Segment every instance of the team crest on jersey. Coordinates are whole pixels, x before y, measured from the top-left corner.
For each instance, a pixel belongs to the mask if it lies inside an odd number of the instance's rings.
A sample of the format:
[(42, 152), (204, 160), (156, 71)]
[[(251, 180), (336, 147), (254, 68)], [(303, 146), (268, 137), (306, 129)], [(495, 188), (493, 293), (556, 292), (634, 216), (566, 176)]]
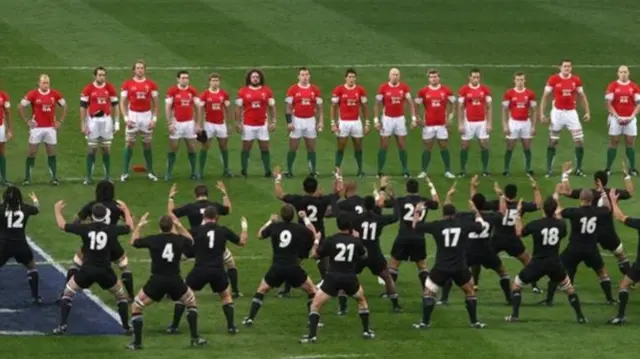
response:
[(391, 93), (390, 92), (386, 92), (385, 95), (386, 96), (391, 96)]

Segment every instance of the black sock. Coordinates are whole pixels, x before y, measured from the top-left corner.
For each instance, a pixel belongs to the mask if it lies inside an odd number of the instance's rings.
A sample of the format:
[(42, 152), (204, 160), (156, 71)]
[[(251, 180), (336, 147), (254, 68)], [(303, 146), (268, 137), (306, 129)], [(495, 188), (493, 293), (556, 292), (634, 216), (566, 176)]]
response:
[(316, 265), (320, 275), (321, 279), (325, 279), (324, 278), (326, 272), (326, 269), (325, 262), (321, 259), (316, 261)]
[(555, 293), (557, 289), (558, 283), (556, 282), (549, 281), (546, 295), (546, 301), (549, 303), (553, 303)]
[(131, 272), (127, 271), (122, 273), (121, 274), (121, 279), (124, 286), (130, 298), (134, 298), (135, 297), (134, 288), (133, 276)]
[(348, 297), (344, 294), (339, 294), (338, 298), (339, 304), (339, 311), (345, 312), (347, 309), (347, 301)]
[(363, 329), (363, 332), (365, 332), (369, 331), (369, 321), (370, 317), (369, 310), (367, 309), (363, 310), (360, 310), (359, 313)]
[(397, 281), (399, 274), (398, 270), (393, 268), (389, 268), (389, 271), (390, 275), (394, 282), (398, 282)]
[(611, 279), (608, 277), (605, 278), (600, 281), (600, 285), (602, 290), (605, 295), (605, 297), (608, 302), (612, 302), (614, 300), (612, 294)]
[(511, 294), (512, 313), (511, 316), (515, 318), (519, 318), (519, 310), (521, 303), (522, 298), (521, 294), (521, 290), (514, 290)]
[(143, 319), (143, 315), (140, 313), (136, 313), (132, 314), (132, 322), (134, 334), (134, 344), (137, 345), (141, 345), (142, 343), (142, 337)]
[(65, 283), (69, 281), (78, 271), (78, 268), (74, 267), (72, 267), (67, 270)]
[(123, 329), (127, 330), (130, 328), (129, 323), (129, 307), (128, 302), (125, 298), (124, 300), (118, 300), (117, 305), (118, 313), (120, 317)]
[(196, 307), (191, 307), (187, 309), (187, 316), (186, 314), (188, 325), (189, 325), (190, 337), (193, 339), (198, 338), (198, 311)]
[(426, 270), (421, 270), (418, 274), (419, 279), (421, 284), (421, 288), (424, 290), (426, 280), (427, 280), (429, 272)]
[(313, 338), (317, 336), (317, 332), (318, 326), (320, 319), (320, 314), (316, 312), (310, 312), (309, 315), (309, 333), (308, 338)]
[(581, 310), (581, 306), (579, 298), (576, 292), (568, 296), (568, 299), (570, 304), (573, 308), (578, 318), (583, 318), (584, 316)]
[(290, 293), (292, 289), (292, 287), (290, 283), (286, 282), (285, 281), (284, 287), (282, 292), (285, 293)]
[(234, 304), (232, 303), (227, 303), (222, 306), (222, 309), (226, 319), (227, 323), (227, 328), (230, 329), (235, 327), (234, 318)]
[(471, 271), (475, 287), (479, 285), (480, 274), (482, 266), (478, 265), (477, 266), (473, 266)]
[(391, 293), (390, 295), (389, 293), (389, 298), (391, 301), (393, 309), (394, 308), (398, 308), (400, 307), (399, 302), (399, 294), (397, 293)]
[(448, 300), (449, 295), (453, 285), (453, 281), (450, 279), (446, 281), (442, 288), (442, 292), (440, 297), (440, 301), (443, 302), (447, 302)]
[(230, 285), (233, 293), (239, 293), (238, 278), (238, 273), (236, 268), (229, 268), (227, 271), (227, 277), (228, 275)]
[(32, 297), (35, 299), (39, 298), (39, 274), (37, 270), (33, 270), (28, 272), (28, 280), (31, 291)]
[(60, 325), (67, 325), (68, 318), (72, 307), (72, 299), (67, 297), (63, 297), (60, 303), (61, 310), (61, 314)]
[(430, 296), (424, 296), (423, 299), (423, 310), (422, 323), (427, 325), (430, 324), (430, 319), (433, 311), (435, 307), (435, 298)]
[(630, 268), (631, 267), (628, 259), (623, 259), (623, 260), (618, 262), (618, 266), (619, 270), (622, 274), (626, 274)]
[(470, 297), (465, 298), (465, 304), (469, 317), (470, 321), (472, 324), (478, 322), (477, 315), (477, 298), (474, 296)]
[(509, 275), (504, 277), (501, 277), (499, 283), (504, 295), (507, 302), (511, 302), (510, 280)]
[(172, 325), (171, 323), (171, 328), (175, 328), (176, 329), (178, 328), (182, 317), (186, 308), (186, 307), (183, 303), (179, 302), (175, 302), (174, 305), (174, 311)]
[(263, 304), (264, 294), (259, 293), (255, 293), (254, 298), (253, 296), (250, 312), (248, 318), (254, 320), (257, 315), (258, 312)]
[(308, 294), (307, 305), (307, 309), (308, 313), (310, 312), (310, 308), (312, 303), (315, 296), (315, 294)]
[(539, 289), (539, 287), (537, 283), (538, 282), (533, 282), (532, 284), (531, 282), (531, 287), (535, 289)]
[(621, 318), (625, 317), (626, 308), (628, 301), (629, 296), (628, 289), (624, 288), (620, 290), (618, 294), (619, 301), (618, 308), (618, 313), (617, 317)]

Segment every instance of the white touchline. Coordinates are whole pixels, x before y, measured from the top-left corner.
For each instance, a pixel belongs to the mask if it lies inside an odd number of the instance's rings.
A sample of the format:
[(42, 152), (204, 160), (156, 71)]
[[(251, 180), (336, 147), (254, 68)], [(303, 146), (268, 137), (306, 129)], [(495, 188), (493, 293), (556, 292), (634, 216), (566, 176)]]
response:
[(37, 331), (0, 331), (0, 335), (13, 336), (28, 336), (41, 335), (45, 335), (45, 333)]
[(359, 354), (353, 353), (355, 354), (327, 354), (309, 355), (291, 356), (281, 357), (281, 359), (316, 359), (347, 358), (359, 358), (372, 357), (372, 354), (363, 353)]

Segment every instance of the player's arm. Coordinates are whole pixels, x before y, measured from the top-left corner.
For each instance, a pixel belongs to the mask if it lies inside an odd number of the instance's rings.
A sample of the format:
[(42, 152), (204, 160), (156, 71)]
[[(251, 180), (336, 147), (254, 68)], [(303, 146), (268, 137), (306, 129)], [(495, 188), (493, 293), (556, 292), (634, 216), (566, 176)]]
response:
[(456, 105), (458, 102), (455, 96), (451, 93), (450, 92), (446, 106), (445, 113), (446, 113), (448, 124), (452, 120), (455, 114)]
[(625, 200), (630, 198), (635, 192), (635, 187), (633, 182), (632, 177), (629, 173), (625, 162), (623, 160), (622, 164), (622, 168), (624, 176), (623, 181), (624, 179), (624, 184), (625, 190), (623, 191), (617, 191), (618, 193), (619, 199)]
[(31, 118), (28, 118), (27, 115), (25, 108), (31, 106), (31, 102), (30, 93), (28, 93), (20, 102), (18, 106), (18, 112), (23, 121), (29, 126)]
[(65, 219), (63, 214), (62, 211), (66, 205), (67, 204), (63, 201), (59, 201), (55, 203), (54, 208), (56, 223), (59, 229), (66, 231), (67, 223), (66, 219)]
[(627, 220), (630, 218), (624, 214), (620, 208), (618, 204), (618, 200), (619, 198), (618, 194), (614, 188), (610, 192), (611, 203), (610, 201), (613, 217), (614, 215), (615, 219), (627, 225)]
[(236, 106), (235, 108), (234, 115), (234, 119), (236, 123), (236, 127), (239, 129), (243, 128), (242, 127), (242, 116), (243, 104), (243, 100), (239, 92), (238, 95), (235, 101)]
[(286, 98), (285, 99), (285, 118), (287, 125), (291, 125), (292, 124), (293, 116), (293, 99), (292, 93), (288, 93)]
[(476, 195), (478, 186), (479, 184), (478, 177), (479, 179), (478, 175), (474, 175), (471, 180), (470, 183), (470, 197), (468, 198), (472, 198)]
[(224, 184), (222, 181), (218, 181), (216, 186), (219, 191), (221, 192), (222, 196), (222, 201), (223, 201), (222, 205), (224, 209), (219, 212), (226, 212), (222, 215), (227, 215), (231, 214), (232, 210), (232, 204), (228, 195), (228, 193)]
[(634, 96), (634, 101), (636, 104), (636, 105), (630, 117), (631, 118), (635, 118), (640, 111), (640, 93), (635, 93)]
[(165, 112), (165, 116), (167, 123), (168, 128), (172, 125), (173, 121), (173, 104), (174, 100), (172, 94), (168, 92), (165, 100), (165, 104), (164, 108)]
[(229, 234), (226, 238), (230, 238), (230, 241), (237, 245), (243, 248), (246, 244), (248, 239), (248, 223), (245, 217), (241, 217), (241, 231), (240, 236), (238, 236), (233, 232), (230, 230), (225, 228)]
[(280, 173), (280, 169), (277, 165), (274, 169), (274, 193), (275, 197), (280, 200), (284, 200), (286, 194), (281, 184), (282, 174)]
[(2, 110), (4, 114), (4, 117), (6, 125), (7, 135), (7, 139), (11, 139), (13, 135), (13, 123), (12, 116), (10, 108), (11, 108), (11, 105), (8, 99), (7, 100), (4, 104), (4, 108)]
[(134, 222), (132, 214), (125, 202), (118, 200), (116, 201), (119, 207), (123, 214), (125, 223), (129, 228), (133, 228), (134, 226)]
[(157, 123), (157, 118), (159, 110), (159, 102), (160, 102), (158, 98), (159, 97), (157, 89), (154, 85), (154, 89), (152, 89), (151, 94), (151, 105), (152, 117), (151, 122), (155, 125), (156, 121)]
[(258, 238), (263, 239), (268, 238), (271, 234), (271, 226), (276, 220), (277, 222), (278, 216), (274, 214), (272, 215), (271, 215), (268, 221), (264, 223), (262, 227), (258, 230), (257, 235)]
[(453, 196), (456, 190), (456, 183), (455, 181), (447, 192), (444, 204), (451, 204), (452, 202)]
[(177, 184), (173, 184), (169, 192), (167, 206), (167, 213), (173, 214), (179, 217), (185, 216), (184, 215), (184, 214), (179, 212), (186, 212), (184, 211), (180, 211), (176, 210), (174, 200), (177, 193)]
[(579, 100), (583, 109), (584, 113), (583, 117), (584, 117), (585, 121), (588, 121), (590, 117), (590, 108), (588, 99), (586, 93), (583, 88), (581, 84), (576, 89)]
[(510, 101), (508, 98), (508, 93), (505, 93), (502, 104), (501, 119), (502, 126), (503, 130), (504, 133), (508, 133), (509, 129), (508, 125), (509, 111), (509, 107)]
[(121, 113), (122, 113), (125, 124), (126, 125), (128, 121), (128, 117), (129, 113), (128, 108), (129, 104), (128, 97), (128, 92), (124, 87), (122, 89), (121, 87), (119, 107)]
[(270, 125), (275, 126), (277, 122), (277, 112), (276, 103), (275, 99), (271, 96), (272, 97), (269, 97), (267, 101), (268, 105), (268, 116), (270, 120)]
[[(204, 127), (204, 111), (205, 103), (204, 98), (204, 94), (203, 92), (203, 96), (199, 98), (197, 103), (195, 103), (196, 105), (196, 128), (201, 129), (205, 128)], [(224, 117), (223, 120), (224, 122)]]
[(548, 81), (543, 91), (543, 94), (541, 99), (540, 100), (540, 109), (539, 117), (540, 115), (541, 122), (545, 123), (546, 110), (546, 106), (550, 99), (553, 89), (553, 85), (549, 82)]
[(365, 93), (364, 94), (364, 90), (360, 96), (360, 110), (362, 117), (364, 121), (365, 129), (367, 132), (366, 127), (370, 126), (369, 118), (368, 105), (368, 100)]
[(80, 115), (80, 126), (81, 132), (86, 133), (86, 129), (88, 116), (88, 110), (90, 97), (86, 90), (81, 94), (80, 101), (80, 107), (79, 111)]
[(486, 94), (485, 97), (485, 103), (486, 101), (485, 110), (485, 120), (487, 128), (487, 131), (491, 131), (492, 126), (493, 122), (493, 118), (492, 113), (493, 115), (493, 109), (492, 98), (490, 94)]
[(58, 118), (57, 122), (61, 124), (63, 123), (66, 118), (68, 111), (68, 106), (65, 100), (61, 95), (60, 97), (56, 102), (56, 103), (61, 110), (60, 116)]
[(315, 227), (311, 221), (307, 216), (305, 211), (299, 211), (298, 214), (299, 218), (302, 219), (304, 224), (307, 229), (313, 233), (314, 239), (317, 233), (318, 233)]
[(136, 241), (140, 239), (142, 231), (142, 229), (147, 223), (148, 225), (148, 220), (149, 212), (146, 212), (141, 218), (137, 225), (135, 225), (133, 231), (131, 235), (130, 243), (131, 245), (139, 248), (140, 246), (141, 245), (136, 245)]
[(379, 119), (382, 112), (383, 114), (383, 106), (384, 96), (383, 87), (381, 86), (378, 91), (376, 95), (376, 100), (373, 107), (374, 113), (374, 118), (373, 120), (376, 127), (380, 126), (380, 121)]
[(319, 130), (322, 130), (324, 126), (324, 115), (323, 98), (319, 96), (316, 99), (317, 126)]
[(170, 215), (173, 221), (174, 229), (175, 230), (177, 234), (181, 235), (193, 241), (193, 237), (191, 233), (183, 226), (178, 217), (171, 213), (168, 215)]
[(417, 120), (417, 116), (416, 105), (410, 91), (405, 92), (405, 98), (409, 107), (409, 110), (411, 114), (412, 122), (414, 124)]
[(464, 118), (465, 120), (464, 111), (464, 104), (465, 98), (463, 94), (462, 94), (458, 97), (457, 112), (458, 124), (459, 130), (465, 129), (464, 128)]
[(426, 201), (426, 207), (430, 209), (437, 209), (441, 201), (434, 184), (433, 183), (429, 178), (430, 177), (426, 177), (426, 182), (430, 189), (431, 201)]
[(112, 119), (114, 124), (114, 130), (115, 132), (119, 131), (120, 127), (120, 113), (119, 100), (116, 91), (112, 88), (112, 92), (110, 95), (110, 99), (112, 115)]
[(537, 111), (538, 107), (535, 98), (531, 99), (530, 98), (529, 109), (529, 117), (531, 121), (531, 126), (534, 132), (535, 132), (535, 128), (538, 117)]
[[(229, 98), (225, 98), (223, 105), (223, 122), (226, 124), (231, 118), (230, 107), (231, 109), (231, 102), (227, 99)], [(204, 121), (202, 123), (204, 126)]]

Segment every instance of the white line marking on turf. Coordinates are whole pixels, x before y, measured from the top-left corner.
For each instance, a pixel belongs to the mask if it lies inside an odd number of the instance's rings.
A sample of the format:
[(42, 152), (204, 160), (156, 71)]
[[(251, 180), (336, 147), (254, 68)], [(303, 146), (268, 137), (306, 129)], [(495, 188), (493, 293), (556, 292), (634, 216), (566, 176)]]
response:
[[(558, 65), (538, 64), (484, 64), (462, 63), (457, 64), (443, 63), (381, 63), (379, 64), (331, 64), (299, 65), (256, 65), (234, 66), (150, 66), (146, 69), (164, 71), (189, 70), (211, 70), (213, 69), (221, 71), (245, 71), (250, 68), (270, 69), (275, 70), (295, 69), (303, 66), (313, 69), (340, 69), (349, 67), (360, 68), (386, 68), (390, 67), (411, 68), (469, 68), (473, 67), (484, 68), (502, 68), (506, 69), (521, 68), (555, 69)], [(96, 66), (77, 66), (25, 65), (23, 66), (0, 66), (0, 70), (50, 70), (73, 71), (86, 71), (93, 70)], [(618, 68), (620, 64), (574, 64), (573, 68), (594, 69), (605, 69)], [(110, 70), (123, 70), (130, 71), (132, 66), (104, 66)], [(640, 65), (626, 65), (632, 67), (640, 67)]]
[(0, 314), (7, 313), (15, 313), (23, 311), (19, 309), (1, 308), (0, 308)]
[(359, 358), (372, 357), (372, 354), (363, 353), (361, 354), (325, 354), (311, 355), (289, 356), (283, 357), (280, 359), (320, 359), (343, 358)]
[(41, 335), (45, 335), (45, 333), (37, 331), (0, 331), (0, 335), (13, 336), (28, 336)]
[[(46, 260), (45, 264), (53, 266), (63, 277), (66, 277), (66, 270), (62, 267), (60, 263), (55, 261), (53, 257), (48, 254), (29, 237), (27, 235), (27, 241), (34, 251)], [(89, 290), (84, 290), (84, 294), (104, 311), (117, 322), (121, 323), (118, 313), (108, 306), (99, 298), (95, 295)]]

